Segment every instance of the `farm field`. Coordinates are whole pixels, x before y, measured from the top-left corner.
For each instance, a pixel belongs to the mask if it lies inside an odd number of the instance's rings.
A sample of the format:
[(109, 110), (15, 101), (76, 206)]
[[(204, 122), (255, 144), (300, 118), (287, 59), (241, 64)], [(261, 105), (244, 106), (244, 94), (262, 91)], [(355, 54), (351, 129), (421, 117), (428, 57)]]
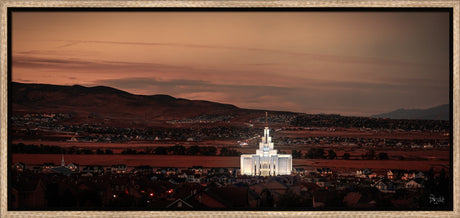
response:
[[(66, 163), (74, 162), (83, 165), (98, 165), (109, 166), (117, 164), (125, 164), (129, 166), (149, 165), (153, 167), (175, 167), (182, 168), (195, 166), (197, 165), (205, 167), (216, 167), (239, 168), (240, 162), (240, 157), (206, 156), (158, 155), (65, 155), (65, 159)], [(339, 171), (347, 171), (347, 169), (354, 169), (369, 168), (378, 171), (378, 170), (395, 169), (420, 170), (424, 171), (428, 170), (432, 167), (436, 169), (445, 168), (449, 169), (449, 161), (439, 161), (441, 160), (429, 161), (371, 160), (335, 160), (313, 159), (293, 159), (293, 167), (327, 167)], [(12, 154), (12, 163), (21, 162), (27, 165), (39, 165), (45, 162), (51, 162), (57, 165), (61, 162), (62, 155), (57, 154)]]
[[(239, 167), (240, 163), (239, 157), (204, 156), (167, 155), (83, 155), (69, 154), (64, 156), (66, 163), (74, 162), (83, 165), (98, 165), (109, 166), (117, 164), (125, 164), (128, 166), (133, 166), (148, 165), (154, 167), (190, 167), (198, 165), (205, 167)], [(51, 162), (57, 164), (61, 162), (62, 155), (58, 154), (12, 154), (12, 163), (21, 162), (31, 165), (40, 165), (44, 162)]]
[(442, 168), (449, 169), (449, 161), (427, 161), (389, 160), (339, 160), (309, 159), (294, 159), (293, 162), (294, 167), (306, 167), (310, 166), (317, 167), (326, 167), (336, 171), (342, 172), (346, 172), (349, 170), (368, 168), (374, 171), (385, 171), (389, 169), (415, 170), (420, 171), (428, 171), (431, 167), (438, 171)]
[(28, 140), (12, 140), (13, 145), (18, 143), (39, 145), (41, 144), (46, 145), (50, 145), (57, 146), (65, 148), (71, 147), (86, 148), (90, 149), (99, 148), (118, 148), (122, 149), (129, 148), (141, 148), (150, 147), (169, 146), (173, 146), (179, 144), (187, 147), (192, 145), (207, 146), (211, 145), (214, 146), (229, 146), (233, 145), (236, 146), (236, 142), (230, 141), (213, 141), (191, 142), (170, 142), (170, 143), (150, 141), (134, 141), (122, 143), (103, 143), (97, 142), (99, 143), (89, 142), (66, 142), (60, 141)]
[[(13, 144), (17, 144), (19, 143), (41, 145), (39, 144), (59, 146), (65, 148), (75, 147), (85, 149), (111, 149), (116, 153), (121, 153), (123, 150), (128, 148), (140, 151), (147, 149), (154, 149), (161, 146), (166, 147), (173, 146), (177, 144), (187, 147), (194, 145), (203, 146), (214, 146), (220, 149), (224, 147), (235, 149), (244, 154), (253, 154), (258, 147), (258, 145), (250, 145), (241, 147), (233, 140), (206, 141), (196, 142), (167, 142), (145, 141), (134, 141), (122, 143), (103, 143), (81, 142), (44, 141), (32, 140), (13, 140)], [(374, 148), (376, 154), (383, 152), (387, 153), (391, 159), (398, 160), (400, 156), (407, 160), (431, 161), (434, 160), (448, 161), (450, 157), (449, 148), (439, 149), (411, 149), (381, 148)], [(358, 148), (354, 146), (328, 145), (329, 144), (321, 145), (277, 145), (275, 141), (275, 147), (279, 153), (285, 153), (290, 154), (294, 150), (300, 150), (304, 154), (311, 148), (322, 148), (326, 151), (333, 149), (340, 160), (344, 153), (348, 153), (351, 155), (351, 159), (361, 159), (361, 155), (365, 154), (368, 149), (364, 148)]]
[(321, 130), (285, 130), (276, 132), (275, 134), (278, 135), (291, 138), (302, 137), (341, 137), (358, 138), (362, 138), (399, 139), (447, 139), (450, 137), (442, 133), (436, 132), (410, 132), (406, 131), (402, 132), (396, 131), (391, 132), (381, 131), (362, 131), (358, 129), (338, 129), (333, 131)]

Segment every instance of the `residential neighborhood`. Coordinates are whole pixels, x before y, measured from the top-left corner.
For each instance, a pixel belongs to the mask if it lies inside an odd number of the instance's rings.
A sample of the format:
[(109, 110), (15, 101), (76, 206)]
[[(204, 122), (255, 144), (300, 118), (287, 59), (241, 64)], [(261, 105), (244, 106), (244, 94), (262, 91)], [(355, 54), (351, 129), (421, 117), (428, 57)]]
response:
[(11, 166), (13, 181), (10, 191), (11, 209), (39, 209), (64, 208), (98, 210), (129, 209), (139, 208), (157, 210), (255, 210), (263, 208), (278, 209), (328, 210), (335, 209), (345, 210), (362, 209), (407, 208), (418, 210), (427, 207), (442, 208), (442, 204), (431, 204), (429, 196), (447, 199), (449, 195), (446, 188), (449, 180), (447, 172), (443, 170), (439, 172), (430, 171), (426, 172), (398, 170), (388, 170), (384, 172), (373, 172), (369, 169), (365, 168), (349, 172), (335, 172), (327, 168), (295, 168), (291, 175), (271, 177), (250, 176), (240, 175), (240, 168), (205, 168), (198, 166), (187, 168), (155, 168), (148, 166), (127, 166), (122, 164), (110, 166), (81, 166), (76, 163), (61, 164), (45, 163), (40, 166), (28, 166), (23, 163), (16, 163)]

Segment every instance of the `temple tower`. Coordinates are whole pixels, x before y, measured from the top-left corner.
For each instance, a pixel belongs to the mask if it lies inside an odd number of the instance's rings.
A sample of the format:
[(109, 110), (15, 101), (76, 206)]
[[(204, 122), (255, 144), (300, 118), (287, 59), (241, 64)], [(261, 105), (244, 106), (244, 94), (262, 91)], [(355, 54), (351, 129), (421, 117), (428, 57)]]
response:
[(256, 150), (256, 154), (245, 154), (241, 155), (240, 161), (241, 173), (243, 175), (264, 176), (290, 175), (292, 170), (292, 155), (288, 154), (277, 154), (277, 150), (274, 148), (274, 144), (270, 135), (270, 130), (268, 126), (268, 115), (266, 111), (266, 126), (264, 129), (264, 134), (259, 145), (259, 149)]

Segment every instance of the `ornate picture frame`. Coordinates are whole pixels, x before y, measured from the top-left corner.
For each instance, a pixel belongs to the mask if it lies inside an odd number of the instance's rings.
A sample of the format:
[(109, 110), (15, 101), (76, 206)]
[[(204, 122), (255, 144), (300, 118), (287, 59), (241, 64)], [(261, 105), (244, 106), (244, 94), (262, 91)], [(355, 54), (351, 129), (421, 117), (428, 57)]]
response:
[[(456, 217), (460, 216), (460, 163), (460, 148), (458, 136), (460, 135), (459, 120), (457, 116), (459, 112), (458, 106), (460, 90), (460, 68), (460, 1), (374, 1), (370, 0), (360, 1), (290, 1), (260, 1), (256, 0), (246, 1), (235, 1), (231, 0), (217, 1), (206, 1), (202, 0), (196, 1), (59, 1), (55, 0), (45, 1), (21, 0), (1, 0), (0, 4), (1, 26), (1, 57), (0, 67), (1, 71), (0, 90), (1, 129), (0, 140), (0, 216), (5, 217), (79, 217), (135, 217), (140, 216), (179, 217), (283, 217), (329, 216), (338, 217), (372, 216), (379, 217), (432, 217), (437, 216)], [(8, 58), (8, 47), (10, 42), (8, 36), (8, 10), (12, 8), (30, 8), (36, 8), (170, 8), (299, 8), (413, 8), (451, 8), (453, 12), (453, 66), (452, 86), (453, 112), (453, 148), (452, 152), (453, 162), (453, 182), (454, 194), (453, 211), (8, 211), (7, 202), (7, 194), (8, 140), (7, 128), (8, 112), (8, 73), (11, 62)]]

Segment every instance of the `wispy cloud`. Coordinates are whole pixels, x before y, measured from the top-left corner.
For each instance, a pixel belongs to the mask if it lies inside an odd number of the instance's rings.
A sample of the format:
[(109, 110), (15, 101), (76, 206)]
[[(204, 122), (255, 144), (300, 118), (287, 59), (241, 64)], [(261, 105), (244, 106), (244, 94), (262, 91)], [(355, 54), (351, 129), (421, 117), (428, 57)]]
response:
[[(261, 70), (257, 71), (220, 69), (208, 69), (183, 65), (137, 62), (97, 60), (74, 58), (39, 56), (29, 55), (13, 55), (13, 69), (49, 69), (37, 76), (38, 79), (49, 80), (53, 78), (65, 79), (68, 84), (79, 83), (85, 85), (106, 85), (139, 94), (167, 94), (177, 97), (213, 101), (234, 104), (238, 107), (305, 112), (315, 112), (319, 111), (343, 113), (352, 115), (363, 114), (372, 114), (402, 107), (425, 107), (424, 102), (434, 102), (445, 103), (446, 99), (440, 99), (439, 96), (448, 96), (448, 89), (443, 79), (403, 78), (396, 80), (337, 80), (333, 77), (329, 79), (302, 78), (286, 75), (271, 75)], [(23, 79), (18, 81), (27, 82)], [(58, 71), (60, 76), (56, 77)]]
[(153, 69), (160, 70), (189, 70), (193, 68), (183, 66), (171, 65), (156, 63), (148, 62), (150, 63), (134, 62), (113, 61), (95, 60), (91, 60), (72, 58), (39, 57), (30, 55), (17, 55), (13, 57), (12, 63), (13, 67), (36, 68), (44, 68), (67, 69), (79, 69), (96, 71), (100, 72), (100, 70), (109, 71), (116, 70), (118, 71), (123, 70), (127, 72), (133, 71), (148, 71)]
[[(335, 78), (325, 79), (303, 78), (299, 78), (287, 75), (271, 75), (265, 72), (249, 71), (229, 71), (225, 69), (211, 69), (199, 68), (183, 65), (175, 65), (155, 63), (94, 60), (67, 58), (39, 57), (30, 55), (17, 55), (13, 57), (13, 68), (51, 69), (65, 71), (70, 69), (83, 71), (88, 73), (95, 72), (100, 73), (104, 72), (109, 73), (131, 74), (132, 76), (128, 78), (125, 76), (119, 79), (109, 80), (104, 80), (99, 77), (94, 77), (94, 83), (102, 82), (122, 88), (127, 88), (129, 89), (155, 85), (166, 90), (177, 89), (184, 87), (198, 89), (192, 91), (207, 91), (205, 90), (198, 90), (199, 87), (205, 87), (218, 88), (215, 84), (222, 84), (218, 87), (227, 89), (234, 88), (257, 89), (261, 87), (266, 87), (268, 91), (284, 91), (277, 88), (282, 87), (302, 87), (306, 89), (321, 91), (327, 89), (342, 90), (351, 89), (364, 91), (374, 89), (400, 90), (404, 88), (430, 87), (433, 88), (445, 88), (445, 79), (441, 78), (437, 79), (429, 78), (398, 78), (392, 81), (386, 80), (335, 80)], [(264, 80), (272, 81), (266, 86), (261, 86)], [(74, 80), (78, 79), (77, 75), (73, 75), (71, 79)], [(189, 80), (189, 78), (195, 78), (195, 80)]]
[(252, 52), (268, 53), (281, 55), (296, 56), (300, 56), (311, 59), (311, 60), (328, 62), (349, 63), (387, 65), (434, 65), (429, 63), (418, 63), (396, 60), (370, 57), (348, 56), (344, 56), (325, 54), (302, 52), (279, 49), (272, 49), (252, 47), (242, 47), (232, 46), (214, 45), (196, 44), (153, 42), (141, 42), (119, 41), (107, 41), (85, 40), (52, 40), (55, 42), (63, 42), (64, 44), (57, 47), (58, 48), (64, 48), (74, 46), (80, 44), (92, 43), (97, 44), (123, 45), (130, 46), (157, 46), (178, 47), (185, 48), (208, 49), (222, 49), (243, 51)]

